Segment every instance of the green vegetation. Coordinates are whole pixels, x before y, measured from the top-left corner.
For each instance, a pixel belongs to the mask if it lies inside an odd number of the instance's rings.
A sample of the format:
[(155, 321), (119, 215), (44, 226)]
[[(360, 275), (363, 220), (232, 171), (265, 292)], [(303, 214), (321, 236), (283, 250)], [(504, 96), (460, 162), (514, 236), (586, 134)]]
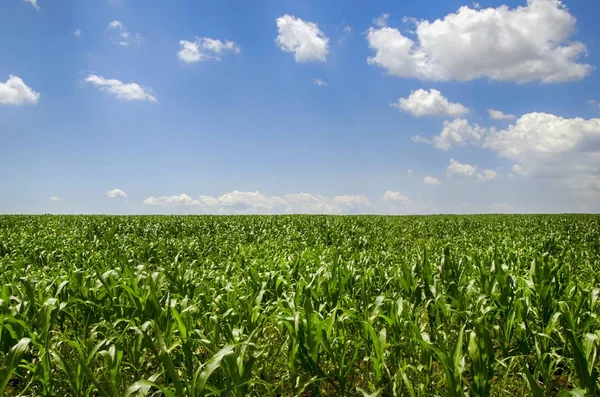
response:
[(600, 330), (600, 215), (558, 215), (504, 216), (476, 216), (383, 217), (275, 216), (220, 217), (0, 216), (0, 395), (49, 396), (204, 396), (297, 396), (431, 396), (598, 395)]

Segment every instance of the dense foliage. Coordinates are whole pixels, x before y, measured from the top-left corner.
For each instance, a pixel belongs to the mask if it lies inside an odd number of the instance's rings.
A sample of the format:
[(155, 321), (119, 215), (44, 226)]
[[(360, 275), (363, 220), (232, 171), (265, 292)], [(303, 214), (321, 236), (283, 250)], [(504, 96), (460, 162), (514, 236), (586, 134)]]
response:
[(600, 344), (600, 215), (488, 215), (408, 217), (253, 216), (227, 217), (0, 216), (0, 395), (49, 396), (190, 396), (213, 395), (246, 396), (305, 395), (382, 396), (595, 395), (598, 391), (598, 348)]

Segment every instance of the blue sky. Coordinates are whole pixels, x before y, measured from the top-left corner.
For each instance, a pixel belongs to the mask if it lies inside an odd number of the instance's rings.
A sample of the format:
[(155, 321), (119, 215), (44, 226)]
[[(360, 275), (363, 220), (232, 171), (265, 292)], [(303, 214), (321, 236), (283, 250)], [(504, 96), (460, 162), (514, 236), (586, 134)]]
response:
[(596, 68), (600, 63), (600, 29), (597, 25), (599, 2), (579, 0), (463, 1), (279, 1), (3, 0), (0, 11), (0, 213), (384, 213), (599, 212), (600, 206), (600, 82)]

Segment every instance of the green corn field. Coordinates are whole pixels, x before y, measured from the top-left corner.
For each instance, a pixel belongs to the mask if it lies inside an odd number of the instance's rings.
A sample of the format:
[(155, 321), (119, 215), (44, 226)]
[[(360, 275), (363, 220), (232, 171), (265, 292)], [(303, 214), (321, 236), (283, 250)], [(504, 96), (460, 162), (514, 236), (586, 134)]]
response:
[(0, 396), (553, 396), (590, 396), (599, 395), (600, 299), (600, 215), (478, 215), (402, 217), (370, 216), (0, 216)]

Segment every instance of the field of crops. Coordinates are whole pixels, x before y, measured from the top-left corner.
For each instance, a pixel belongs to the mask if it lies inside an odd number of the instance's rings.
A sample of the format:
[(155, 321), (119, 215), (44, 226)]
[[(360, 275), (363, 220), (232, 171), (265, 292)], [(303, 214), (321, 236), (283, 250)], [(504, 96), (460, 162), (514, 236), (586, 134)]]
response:
[(600, 216), (591, 215), (382, 217), (274, 216), (212, 217), (0, 216), (0, 395), (15, 396), (279, 396), (499, 396), (598, 395), (600, 332)]

